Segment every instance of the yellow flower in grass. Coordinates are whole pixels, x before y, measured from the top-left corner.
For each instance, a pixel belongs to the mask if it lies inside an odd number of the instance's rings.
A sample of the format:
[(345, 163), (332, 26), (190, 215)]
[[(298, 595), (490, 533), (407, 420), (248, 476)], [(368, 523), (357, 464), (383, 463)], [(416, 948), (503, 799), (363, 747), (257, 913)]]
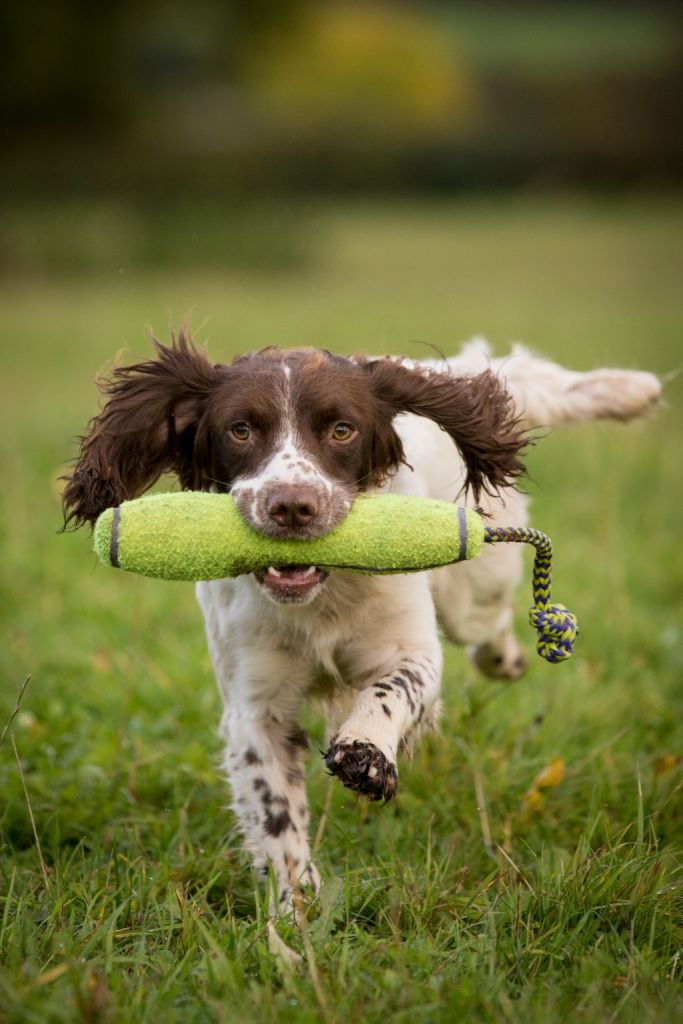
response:
[(523, 797), (523, 806), (526, 811), (541, 811), (544, 801), (542, 790), (558, 787), (564, 779), (566, 765), (564, 759), (557, 756), (542, 768)]

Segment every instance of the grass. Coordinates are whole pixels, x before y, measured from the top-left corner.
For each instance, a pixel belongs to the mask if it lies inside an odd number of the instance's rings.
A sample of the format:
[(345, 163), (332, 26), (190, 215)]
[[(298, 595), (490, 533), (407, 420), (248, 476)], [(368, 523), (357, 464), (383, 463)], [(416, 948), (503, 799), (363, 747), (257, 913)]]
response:
[[(574, 661), (554, 668), (535, 658), (526, 679), (510, 687), (481, 680), (456, 649), (447, 651), (444, 728), (401, 767), (400, 796), (385, 808), (359, 804), (310, 761), (310, 791), (325, 894), (304, 935), (285, 925), (281, 936), (304, 955), (303, 967), (290, 973), (269, 953), (263, 902), (239, 846), (218, 766), (218, 703), (191, 587), (115, 575), (95, 565), (86, 534), (59, 536), (58, 475), (95, 403), (93, 376), (120, 349), (143, 355), (150, 321), (160, 335), (189, 309), (216, 359), (258, 345), (315, 343), (336, 349), (422, 353), (426, 342), (449, 350), (474, 330), (487, 333), (500, 349), (513, 337), (581, 368), (609, 362), (669, 372), (680, 363), (681, 202), (643, 199), (609, 204), (570, 199), (300, 208), (262, 228), (280, 251), (295, 212), (307, 260), (261, 272), (252, 262), (153, 270), (102, 251), (91, 273), (35, 267), (6, 275), (2, 288), (2, 532), (0, 728), (7, 722), (26, 674), (33, 674), (0, 752), (0, 1018), (5, 1022), (128, 1021), (510, 1021), (671, 1021), (682, 1018), (683, 882), (681, 878), (683, 706), (682, 554), (677, 531), (682, 490), (680, 380), (668, 385), (668, 404), (650, 421), (627, 426), (592, 424), (546, 438), (531, 455), (533, 520), (557, 541), (556, 592), (581, 617), (582, 635)], [(519, 601), (520, 631), (530, 646), (526, 584)], [(543, 769), (552, 786), (533, 786)]]

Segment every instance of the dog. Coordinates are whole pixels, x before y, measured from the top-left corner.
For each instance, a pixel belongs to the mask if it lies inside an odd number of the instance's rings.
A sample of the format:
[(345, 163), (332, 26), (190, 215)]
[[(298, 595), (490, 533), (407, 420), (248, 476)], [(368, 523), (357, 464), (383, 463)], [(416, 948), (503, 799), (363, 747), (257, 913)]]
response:
[[(361, 491), (385, 491), (476, 504), (493, 524), (525, 525), (527, 500), (514, 486), (524, 472), (524, 452), (532, 431), (597, 418), (627, 420), (644, 414), (660, 397), (660, 383), (653, 374), (621, 370), (572, 371), (515, 347), (505, 359), (493, 359), (484, 340), (474, 339), (455, 357), (425, 363), (396, 358), (341, 357), (322, 350), (269, 348), (215, 366), (183, 330), (168, 346), (156, 342), (156, 358), (115, 370), (103, 387), (106, 403), (89, 425), (63, 493), (65, 523), (93, 523), (102, 510), (142, 494), (165, 472), (175, 473), (182, 488), (231, 493), (242, 516), (255, 529), (275, 538), (322, 536), (340, 523)], [(522, 571), (519, 545), (487, 548), (478, 559), (429, 572), (395, 576), (328, 575), (316, 566), (275, 566), (251, 576), (197, 583), (196, 591), (224, 708), (220, 725), (234, 809), (256, 869), (275, 880), (270, 902), (273, 913), (289, 912), (305, 889), (317, 895), (321, 877), (311, 859), (303, 764), (309, 741), (299, 723), (302, 707), (310, 698), (321, 698), (328, 707), (331, 731), (325, 764), (346, 787), (373, 800), (388, 800), (397, 792), (397, 754), (437, 722), (442, 663), (439, 625), (450, 640), (466, 647), (481, 671), (497, 679), (517, 679), (525, 669), (524, 655), (512, 629), (513, 596)]]

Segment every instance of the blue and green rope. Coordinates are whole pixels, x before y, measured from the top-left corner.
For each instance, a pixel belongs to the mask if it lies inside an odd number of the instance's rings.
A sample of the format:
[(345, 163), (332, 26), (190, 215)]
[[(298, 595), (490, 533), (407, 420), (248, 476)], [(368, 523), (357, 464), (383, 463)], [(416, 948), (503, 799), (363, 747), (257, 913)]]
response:
[(484, 540), (488, 543), (503, 543), (512, 542), (533, 544), (536, 552), (533, 570), (532, 586), (534, 603), (529, 612), (529, 620), (538, 632), (537, 652), (550, 663), (557, 663), (572, 657), (574, 642), (579, 633), (576, 616), (563, 605), (551, 603), (552, 542), (549, 537), (539, 530), (523, 527), (485, 527)]

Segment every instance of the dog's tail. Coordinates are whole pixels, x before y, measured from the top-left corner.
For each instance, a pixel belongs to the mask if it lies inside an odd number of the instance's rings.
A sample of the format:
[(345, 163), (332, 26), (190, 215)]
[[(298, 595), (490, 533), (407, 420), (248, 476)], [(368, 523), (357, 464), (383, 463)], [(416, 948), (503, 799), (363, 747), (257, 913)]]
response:
[(512, 395), (522, 423), (528, 427), (549, 428), (587, 420), (608, 418), (625, 421), (644, 415), (661, 398), (661, 381), (652, 373), (619, 369), (599, 369), (587, 372), (576, 372), (535, 356), (523, 347), (516, 344), (507, 357), (496, 359), (490, 357), (487, 343), (482, 339), (474, 339), (453, 362), (459, 367), (475, 362), (483, 369), (486, 364), (497, 372)]

